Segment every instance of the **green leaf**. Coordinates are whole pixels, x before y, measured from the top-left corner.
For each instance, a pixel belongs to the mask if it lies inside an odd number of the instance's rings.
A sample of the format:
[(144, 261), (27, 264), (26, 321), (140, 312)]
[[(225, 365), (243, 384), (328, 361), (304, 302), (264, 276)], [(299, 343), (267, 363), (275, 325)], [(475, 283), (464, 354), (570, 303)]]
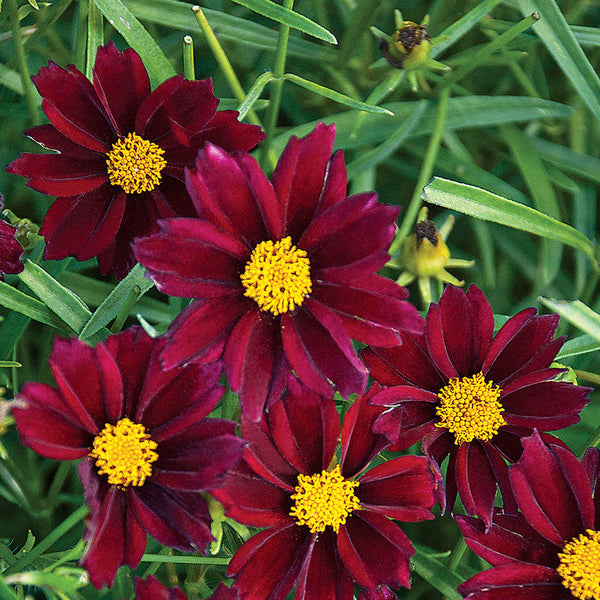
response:
[(258, 77), (247, 94), (246, 96), (237, 109), (239, 113), (238, 119), (242, 121), (246, 115), (252, 108), (267, 84), (275, 78), (272, 72), (268, 71)]
[[(13, 91), (19, 94), (23, 95), (23, 88), (19, 73), (16, 71), (7, 67), (6, 65), (0, 63), (0, 85), (4, 86)], [(38, 98), (40, 96), (36, 94)]]
[(67, 333), (69, 330), (61, 319), (43, 303), (28, 295), (16, 289), (4, 282), (0, 281), (0, 305), (17, 312), (37, 321), (61, 330)]
[(332, 44), (337, 44), (337, 39), (331, 32), (304, 16), (296, 12), (274, 3), (268, 0), (233, 0), (238, 4), (244, 6), (257, 13), (314, 37), (323, 40)]
[(18, 597), (4, 581), (0, 575), (0, 600), (18, 600)]
[(433, 587), (444, 595), (447, 600), (461, 600), (462, 596), (457, 591), (457, 587), (464, 581), (457, 575), (448, 569), (445, 563), (435, 558), (436, 553), (434, 550), (418, 544), (414, 544), (416, 551), (415, 555), (410, 559), (415, 571)]
[(0, 368), (8, 368), (17, 367), (17, 368), (22, 366), (20, 362), (9, 360), (0, 360)]
[(141, 57), (148, 71), (151, 81), (156, 86), (177, 73), (146, 29), (120, 0), (93, 0), (111, 24), (123, 37), (127, 42)]
[(145, 277), (145, 268), (138, 263), (133, 268), (128, 274), (111, 292), (99, 306), (82, 329), (79, 335), (80, 339), (84, 340), (92, 336), (118, 316), (128, 299), (132, 291), (136, 286), (139, 291), (138, 299), (154, 286), (151, 280)]
[(222, 565), (228, 565), (231, 558), (209, 557), (198, 555), (193, 556), (185, 555), (186, 556), (178, 555), (170, 555), (152, 554), (146, 553), (141, 557), (141, 562), (153, 562), (177, 564), (191, 564)]
[(423, 197), (425, 201), (470, 215), (485, 220), (495, 222), (569, 245), (579, 250), (595, 261), (595, 248), (591, 241), (585, 236), (574, 228), (540, 212), (479, 188), (440, 178), (434, 178), (424, 189)]
[(579, 300), (571, 301), (560, 301), (539, 297), (539, 301), (547, 307), (596, 340), (600, 340), (600, 315)]
[[(277, 45), (277, 32), (263, 25), (238, 17), (206, 8), (202, 10), (212, 29), (218, 32), (219, 39), (240, 44), (244, 47), (252, 47), (275, 52)], [(139, 19), (191, 33), (200, 33), (200, 28), (196, 20), (192, 17), (191, 4), (174, 0), (124, 0), (125, 4)], [(288, 47), (289, 55), (317, 62), (333, 62), (337, 56), (333, 50), (294, 36), (290, 36)]]
[(562, 359), (588, 353), (600, 351), (600, 341), (593, 336), (588, 334), (586, 334), (566, 341), (557, 355), (555, 360), (559, 361)]
[(366, 112), (378, 114), (383, 114), (393, 116), (394, 113), (386, 108), (374, 105), (368, 104), (345, 95), (341, 93), (293, 74), (284, 74), (283, 78), (315, 93), (352, 108)]
[(580, 26), (569, 26), (577, 42), (583, 46), (598, 47), (600, 46), (600, 28)]
[(600, 79), (576, 40), (560, 9), (554, 0), (518, 0), (519, 7), (524, 15), (537, 11), (541, 18), (533, 28), (561, 69), (573, 85), (594, 116), (600, 121)]

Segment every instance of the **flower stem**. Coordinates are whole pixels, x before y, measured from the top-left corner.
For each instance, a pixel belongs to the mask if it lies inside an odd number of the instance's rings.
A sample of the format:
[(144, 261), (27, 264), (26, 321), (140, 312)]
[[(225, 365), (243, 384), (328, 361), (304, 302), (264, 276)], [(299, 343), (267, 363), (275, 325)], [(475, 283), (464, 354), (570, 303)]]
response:
[(446, 87), (440, 95), (437, 114), (433, 132), (431, 136), (417, 183), (400, 228), (390, 248), (390, 255), (394, 255), (400, 248), (402, 241), (409, 233), (413, 226), (421, 205), (421, 197), (424, 187), (432, 176), (436, 158), (440, 145), (446, 121), (448, 103), (450, 92), (450, 88)]
[(190, 80), (195, 80), (194, 52), (193, 40), (191, 36), (187, 35), (183, 39), (183, 59), (184, 75), (185, 79)]
[[(269, 158), (270, 145), (273, 139), (278, 118), (282, 93), (283, 81), (282, 77), (284, 73), (289, 35), (289, 26), (281, 23), (280, 26), (276, 52), (275, 62), (273, 73), (276, 79), (271, 84), (271, 88), (269, 100), (269, 104), (265, 118), (265, 129), (266, 139), (262, 142), (260, 158), (261, 165), (264, 169)], [(283, 7), (289, 9), (293, 9), (294, 0), (284, 0)]]
[(36, 92), (30, 77), (29, 67), (28, 67), (21, 34), (18, 12), (17, 0), (7, 0), (8, 10), (17, 65), (31, 122), (35, 125), (40, 123), (39, 107), (36, 96)]

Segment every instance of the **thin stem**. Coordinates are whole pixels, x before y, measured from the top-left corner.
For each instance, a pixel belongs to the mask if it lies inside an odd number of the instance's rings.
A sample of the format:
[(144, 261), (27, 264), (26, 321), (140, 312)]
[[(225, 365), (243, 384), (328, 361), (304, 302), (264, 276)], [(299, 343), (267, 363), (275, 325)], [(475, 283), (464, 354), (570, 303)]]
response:
[[(262, 143), (260, 158), (261, 166), (265, 167), (269, 157), (269, 151), (271, 143), (273, 139), (278, 118), (282, 93), (283, 81), (282, 77), (285, 71), (285, 66), (289, 34), (289, 26), (282, 23), (280, 26), (276, 52), (275, 62), (273, 73), (276, 79), (271, 84), (269, 103), (265, 119), (265, 130), (266, 138)], [(293, 8), (294, 0), (284, 0), (283, 6), (290, 10)]]
[(18, 14), (17, 0), (6, 0), (8, 5), (8, 10), (17, 65), (31, 122), (36, 125), (40, 123), (39, 105), (36, 96), (36, 92), (30, 77), (29, 66), (28, 68), (21, 32)]
[(195, 81), (194, 49), (193, 40), (191, 36), (187, 35), (183, 39), (183, 61), (184, 75), (185, 79)]
[(421, 197), (424, 187), (431, 178), (437, 155), (440, 145), (446, 120), (448, 103), (450, 92), (450, 88), (446, 87), (442, 92), (439, 99), (438, 109), (434, 129), (431, 136), (417, 183), (400, 228), (390, 248), (390, 254), (393, 256), (400, 248), (402, 241), (409, 233), (413, 226), (422, 202)]
[(600, 375), (591, 372), (575, 369), (574, 370), (578, 380), (583, 380), (592, 384), (597, 387), (600, 387)]
[[(226, 54), (214, 33), (199, 5), (194, 5), (192, 9), (208, 44), (234, 96), (238, 101), (242, 102), (246, 96), (245, 92)], [(248, 120), (252, 123), (260, 126), (261, 122), (255, 112), (251, 110), (248, 113)]]

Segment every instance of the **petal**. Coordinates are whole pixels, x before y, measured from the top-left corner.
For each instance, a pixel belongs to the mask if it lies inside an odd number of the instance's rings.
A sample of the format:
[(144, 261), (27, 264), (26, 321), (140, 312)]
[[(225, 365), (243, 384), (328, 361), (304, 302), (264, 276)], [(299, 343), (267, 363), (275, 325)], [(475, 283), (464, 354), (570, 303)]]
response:
[(291, 236), (293, 240), (298, 240), (313, 218), (319, 206), (328, 165), (330, 160), (336, 128), (319, 123), (312, 132), (303, 138), (291, 137), (282, 153), (271, 179), (274, 188), (278, 198), (284, 225), (284, 234)]
[(292, 368), (303, 382), (317, 392), (327, 396), (337, 389), (343, 397), (348, 397), (350, 393), (363, 392), (367, 379), (367, 370), (355, 355), (351, 342), (338, 318), (324, 306), (312, 299), (308, 299), (304, 304), (293, 312), (283, 314), (281, 319), (283, 344), (287, 358)]
[(121, 53), (111, 41), (108, 45), (98, 48), (93, 71), (93, 82), (94, 88), (105, 109), (117, 136), (122, 137), (135, 130), (135, 117), (139, 106), (150, 92), (150, 85), (148, 75), (140, 57), (135, 51), (130, 48)]
[(161, 355), (163, 368), (168, 370), (176, 366), (180, 366), (194, 359), (201, 359), (207, 363), (220, 357), (225, 342), (232, 328), (239, 319), (251, 306), (251, 301), (243, 297), (233, 296), (211, 299), (204, 301), (197, 300), (193, 302), (177, 316), (166, 335), (168, 342)]
[(376, 466), (360, 477), (357, 493), (362, 508), (402, 521), (418, 521), (435, 518), (431, 510), (435, 503), (434, 486), (438, 483), (435, 471), (431, 467), (429, 460), (422, 456), (402, 456)]
[(116, 572), (120, 566), (125, 565), (136, 568), (142, 558), (146, 545), (146, 537), (131, 509), (128, 499), (128, 494), (120, 490), (116, 486), (112, 486), (103, 499), (98, 513), (91, 515), (91, 539), (80, 564), (88, 573), (92, 584), (99, 589), (104, 585), (112, 585)]
[(343, 200), (347, 195), (347, 174), (343, 150), (338, 150), (333, 155), (327, 167), (323, 189), (317, 211), (317, 215), (335, 204)]
[(185, 595), (178, 586), (167, 589), (154, 576), (150, 575), (144, 580), (138, 577), (134, 577), (135, 595), (136, 600), (187, 600)]
[(561, 547), (569, 540), (588, 528), (594, 528), (594, 509), (589, 480), (583, 467), (571, 452), (557, 446), (547, 447), (537, 432), (531, 436), (522, 440), (524, 450), (519, 461), (510, 467), (510, 478), (519, 507), (527, 521), (542, 535), (551, 542)]
[(193, 145), (201, 145), (206, 141), (221, 147), (229, 151), (239, 150), (244, 151), (248, 151), (252, 149), (261, 141), (266, 137), (259, 126), (243, 123), (238, 120), (239, 112), (232, 110), (217, 111), (212, 118), (192, 141)]
[(600, 448), (592, 447), (587, 449), (582, 460), (582, 464), (589, 478), (591, 485), (595, 508), (595, 521), (596, 527), (600, 526)]
[(343, 476), (347, 478), (355, 476), (366, 468), (374, 457), (389, 444), (388, 439), (383, 435), (374, 433), (373, 424), (383, 411), (381, 407), (370, 405), (369, 400), (379, 390), (378, 386), (373, 386), (364, 394), (359, 396), (350, 407), (344, 418), (341, 439), (341, 458), (340, 462)]
[(500, 509), (495, 509), (493, 522), (487, 533), (485, 525), (482, 520), (462, 515), (456, 516), (457, 523), (469, 547), (479, 556), (494, 566), (511, 563), (515, 561), (555, 567), (559, 564), (557, 555), (560, 549), (543, 538), (534, 528), (530, 526), (521, 514), (513, 516), (509, 515), (504, 515)]
[(374, 274), (363, 279), (344, 284), (338, 284), (331, 282), (315, 282), (312, 297), (332, 309), (342, 321), (350, 337), (359, 341), (381, 347), (399, 345), (403, 330), (419, 334), (423, 332), (423, 320), (414, 306), (406, 301), (406, 290), (390, 280), (379, 275)]
[(149, 276), (155, 283), (158, 289), (173, 296), (200, 298), (214, 297), (241, 293), (243, 289), (240, 279), (241, 266), (248, 255), (248, 250), (236, 238), (218, 229), (210, 223), (196, 219), (176, 218), (159, 221), (160, 232), (150, 236), (136, 239), (133, 248), (136, 259), (148, 269)]
[(356, 581), (363, 587), (371, 589), (383, 584), (396, 588), (401, 586), (410, 587), (410, 570), (409, 559), (415, 552), (408, 538), (397, 525), (382, 515), (364, 510), (359, 510), (354, 512), (340, 529), (337, 540), (337, 544), (340, 555), (346, 567)]
[(181, 74), (166, 80), (149, 94), (143, 101), (138, 110), (135, 119), (135, 125), (134, 130), (143, 138), (160, 144), (163, 148), (167, 146), (163, 142), (172, 138), (170, 122), (166, 113), (165, 104), (167, 100), (184, 82), (184, 78)]
[(73, 196), (91, 191), (97, 188), (107, 181), (106, 163), (100, 156), (90, 160), (82, 160), (59, 154), (41, 154), (23, 153), (7, 167), (7, 172), (30, 178), (27, 185), (39, 192), (55, 196)]
[(242, 598), (252, 598), (252, 600), (284, 600), (294, 585), (301, 569), (308, 551), (312, 536), (307, 535), (309, 529), (298, 527), (292, 519), (285, 519), (274, 527), (264, 530), (250, 538), (236, 553), (229, 564), (227, 571), (227, 577), (235, 577), (235, 585), (238, 589)]
[[(81, 160), (92, 160), (98, 158), (98, 152), (93, 151), (72, 141), (61, 133), (52, 124), (46, 124), (27, 129), (23, 133), (28, 137), (47, 149), (56, 151), (65, 156), (69, 156)], [(100, 156), (104, 156), (103, 152)]]
[(48, 67), (43, 67), (32, 79), (43, 99), (42, 108), (51, 122), (61, 133), (74, 142), (91, 150), (102, 153), (107, 153), (115, 139), (115, 135), (109, 123), (108, 117), (90, 81), (72, 65), (63, 69), (50, 60)]

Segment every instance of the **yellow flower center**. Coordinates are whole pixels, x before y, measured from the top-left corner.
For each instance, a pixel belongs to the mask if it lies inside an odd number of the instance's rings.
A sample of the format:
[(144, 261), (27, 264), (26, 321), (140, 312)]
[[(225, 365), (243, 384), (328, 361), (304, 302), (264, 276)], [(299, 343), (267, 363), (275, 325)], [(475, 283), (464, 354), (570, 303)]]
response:
[(135, 133), (129, 133), (126, 137), (116, 141), (106, 156), (107, 170), (110, 183), (119, 186), (128, 194), (139, 193), (151, 191), (161, 183), (161, 173), (167, 162), (163, 157), (165, 151), (155, 143), (145, 140)]
[(130, 485), (141, 486), (152, 473), (152, 463), (158, 460), (158, 454), (154, 451), (157, 447), (157, 443), (152, 440), (143, 425), (134, 423), (128, 418), (122, 418), (116, 425), (106, 424), (103, 430), (94, 438), (93, 447), (88, 456), (95, 459), (99, 474), (108, 474), (108, 483), (124, 488)]
[(311, 533), (322, 533), (329, 524), (337, 535), (341, 525), (345, 524), (347, 518), (352, 512), (360, 507), (359, 501), (354, 492), (354, 488), (358, 487), (358, 482), (346, 480), (342, 477), (339, 465), (331, 471), (324, 471), (320, 474), (298, 476), (298, 484), (295, 488), (295, 492), (291, 497), (295, 502), (289, 514), (296, 519), (298, 525), (305, 525), (309, 527)]
[(481, 372), (471, 377), (454, 378), (437, 394), (441, 401), (436, 409), (436, 413), (441, 420), (434, 426), (445, 428), (455, 436), (455, 444), (460, 445), (465, 442), (470, 442), (476, 439), (488, 442), (506, 422), (501, 414), (504, 410), (498, 399), (502, 390), (491, 381), (486, 381)]
[(583, 600), (600, 600), (600, 532), (588, 529), (585, 534), (581, 534), (565, 545), (562, 552), (558, 554), (560, 563), (556, 570), (563, 580), (563, 584), (576, 599)]
[(310, 264), (306, 251), (299, 249), (292, 245), (290, 236), (276, 242), (270, 240), (259, 243), (253, 251), (244, 272), (241, 276), (242, 283), (246, 291), (244, 295), (253, 299), (262, 311), (270, 311), (274, 316), (290, 311), (301, 305), (312, 290), (312, 284), (310, 276)]

